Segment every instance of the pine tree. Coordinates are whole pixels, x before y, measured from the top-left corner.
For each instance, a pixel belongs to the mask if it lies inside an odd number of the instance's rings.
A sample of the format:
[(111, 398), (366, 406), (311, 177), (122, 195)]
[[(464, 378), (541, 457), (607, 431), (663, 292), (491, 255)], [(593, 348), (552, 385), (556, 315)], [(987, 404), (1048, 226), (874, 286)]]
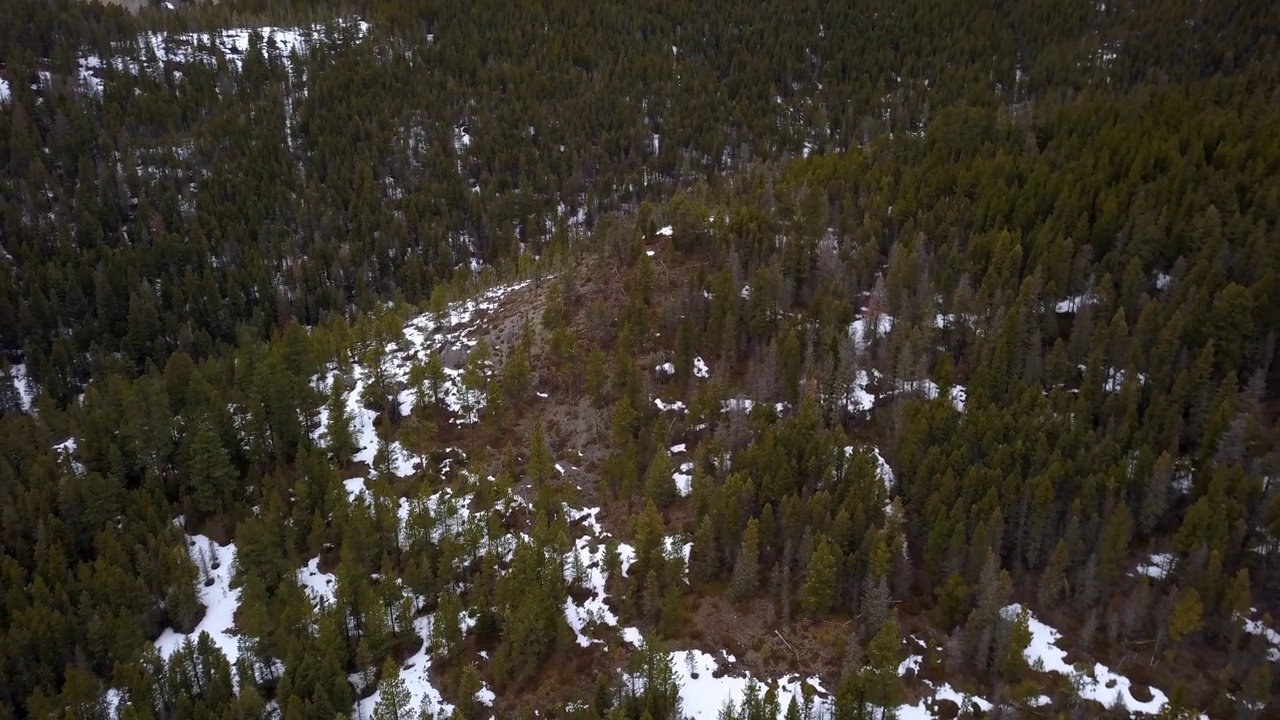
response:
[(755, 594), (759, 583), (758, 522), (753, 517), (747, 524), (736, 559), (730, 588), (731, 592), (736, 599), (744, 599)]
[(394, 659), (389, 658), (384, 664), (379, 685), (379, 698), (374, 707), (373, 714), (373, 720), (411, 720), (413, 713), (410, 707), (412, 697), (400, 674), (400, 668)]
[(481, 717), (481, 704), (478, 699), (478, 694), (483, 690), (483, 685), (477, 665), (473, 661), (463, 665), (458, 675), (456, 693), (458, 700), (458, 709), (464, 718)]
[(437, 423), (426, 418), (422, 411), (415, 411), (400, 427), (398, 433), (401, 444), (418, 458), (421, 469), (425, 470), (432, 441), (438, 431)]
[(598, 345), (594, 345), (588, 355), (586, 361), (584, 383), (585, 390), (594, 405), (599, 406), (605, 403), (607, 399), (607, 376), (604, 356)]
[(427, 393), (425, 397), (430, 399), (431, 404), (440, 405), (443, 390), (447, 377), (442, 359), (438, 353), (430, 353), (424, 364), (425, 378), (427, 386)]
[(811, 617), (822, 618), (830, 609), (834, 599), (836, 567), (835, 553), (824, 534), (818, 540), (807, 564), (807, 576), (801, 591), (802, 599), (801, 604), (803, 612)]
[(223, 511), (234, 495), (239, 476), (217, 433), (205, 423), (199, 423), (190, 437), (186, 465), (190, 488), (187, 498), (188, 511), (194, 518)]
[(671, 470), (667, 448), (659, 446), (656, 451), (645, 475), (646, 493), (659, 509), (665, 509), (675, 500), (676, 490)]
[(1159, 456), (1147, 477), (1143, 490), (1138, 526), (1142, 533), (1151, 533), (1164, 516), (1168, 506), (1173, 474), (1173, 460), (1167, 451)]
[(352, 419), (347, 403), (345, 382), (341, 374), (335, 373), (330, 388), (326, 405), (327, 422), (325, 430), (326, 449), (336, 465), (341, 468), (347, 464), (358, 449), (352, 427)]
[(526, 322), (518, 341), (507, 358), (503, 368), (503, 379), (502, 383), (508, 403), (513, 406), (517, 405), (525, 399), (532, 390), (533, 382), (533, 374), (531, 364), (530, 331)]
[(528, 472), (530, 480), (536, 489), (551, 480), (554, 471), (553, 466), (551, 452), (547, 442), (541, 421), (537, 421), (534, 428), (528, 465)]
[(1027, 668), (1025, 653), (1030, 644), (1032, 637), (1029, 624), (1029, 612), (1024, 606), (1012, 621), (1006, 650), (1000, 664), (1001, 675), (1009, 682), (1015, 682)]
[(1174, 604), (1167, 623), (1169, 637), (1174, 646), (1165, 651), (1170, 662), (1174, 661), (1179, 647), (1185, 638), (1200, 629), (1203, 623), (1203, 606), (1198, 592), (1193, 588), (1182, 593)]
[(698, 525), (690, 555), (690, 578), (694, 584), (704, 583), (713, 579), (718, 575), (720, 566), (719, 561), (720, 554), (716, 546), (714, 530), (710, 515), (704, 515)]

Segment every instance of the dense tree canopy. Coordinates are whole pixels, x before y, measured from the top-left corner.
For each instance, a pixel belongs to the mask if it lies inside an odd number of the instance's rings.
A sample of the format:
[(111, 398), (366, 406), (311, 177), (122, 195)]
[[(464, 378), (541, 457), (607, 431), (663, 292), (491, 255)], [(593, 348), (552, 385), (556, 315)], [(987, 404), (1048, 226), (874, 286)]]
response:
[[(1143, 678), (1171, 694), (1170, 708), (1249, 717), (1277, 693), (1263, 616), (1280, 616), (1280, 453), (1275, 422), (1280, 390), (1280, 132), (1276, 102), (1280, 11), (1268, 3), (874, 0), (856, 3), (541, 2), (306, 3), (251, 0), (131, 13), (91, 2), (16, 0), (0, 33), (0, 717), (299, 717), (419, 717), (405, 678), (429, 673), (459, 716), (477, 717), (493, 687), (499, 714), (577, 700), (573, 717), (671, 717), (681, 698), (667, 648), (716, 644), (696, 627), (715, 604), (827, 678), (836, 717), (904, 703), (903, 639), (923, 642), (956, 683), (1014, 709), (1045, 693), (1064, 713), (1075, 700), (1025, 662), (1030, 609), (1071, 630), (1078, 657), (1142, 658)], [(593, 592), (596, 573), (619, 622), (644, 629), (645, 641), (608, 656), (563, 611)], [(498, 281), (526, 281), (518, 308), (466, 343), (474, 299)], [(210, 592), (236, 593), (235, 653), (199, 632), (161, 654), (154, 641), (213, 622)], [(753, 688), (731, 717), (781, 716), (775, 690)], [(787, 633), (839, 626), (802, 659)], [(241, 52), (220, 31), (271, 25), (307, 35), (251, 32)], [(427, 317), (443, 344), (406, 360)], [(742, 661), (773, 672), (767, 651), (752, 647)], [(331, 578), (321, 594), (302, 578)]]

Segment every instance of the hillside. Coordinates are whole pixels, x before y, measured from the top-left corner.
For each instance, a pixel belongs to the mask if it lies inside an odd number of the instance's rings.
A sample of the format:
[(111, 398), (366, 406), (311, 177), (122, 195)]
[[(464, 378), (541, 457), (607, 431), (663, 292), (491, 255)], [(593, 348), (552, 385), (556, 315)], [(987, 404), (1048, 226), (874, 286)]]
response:
[(1280, 404), (1280, 189), (1276, 7), (1252, 2), (964, 2), (943, 12), (931, 2), (705, 4), (300, 2), (244, 0), (139, 11), (68, 0), (15, 0), (26, 23), (0, 33), (0, 718), (627, 718), (1276, 717), (1280, 692)]

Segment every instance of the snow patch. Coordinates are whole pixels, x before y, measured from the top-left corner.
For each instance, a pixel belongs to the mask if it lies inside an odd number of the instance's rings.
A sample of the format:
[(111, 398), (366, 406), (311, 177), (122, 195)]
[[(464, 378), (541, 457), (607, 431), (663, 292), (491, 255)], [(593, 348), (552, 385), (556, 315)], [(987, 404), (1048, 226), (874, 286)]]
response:
[(20, 408), (25, 412), (31, 412), (34, 401), (34, 392), (28, 377), (25, 363), (14, 364), (10, 368), (10, 375), (14, 386), (18, 394)]
[(297, 570), (297, 581), (315, 605), (318, 610), (332, 605), (335, 601), (336, 577), (333, 573), (321, 572), (319, 568), (319, 556), (309, 559), (307, 565)]
[[(1274, 663), (1280, 663), (1280, 633), (1266, 625), (1263, 620), (1257, 619), (1244, 619), (1244, 628), (1247, 633), (1264, 637), (1271, 646), (1268, 650), (1267, 656), (1270, 661)], [(1251, 608), (1251, 613), (1257, 613), (1256, 608)]]
[[(865, 350), (873, 339), (885, 336), (892, 330), (894, 323), (894, 318), (886, 313), (880, 313), (874, 318), (865, 315), (854, 320), (850, 325), (849, 330), (850, 336), (859, 350)], [(868, 311), (865, 307), (862, 312), (867, 313)]]
[(1174, 561), (1173, 555), (1166, 553), (1152, 554), (1147, 561), (1138, 565), (1135, 572), (1157, 579), (1162, 579), (1166, 577), (1173, 567)]
[(694, 359), (693, 373), (695, 377), (702, 379), (709, 378), (710, 370), (705, 361), (699, 356)]
[(1055, 304), (1055, 309), (1057, 313), (1064, 314), (1074, 313), (1085, 307), (1096, 303), (1097, 299), (1096, 295), (1092, 291), (1068, 297), (1060, 300)]
[[(1139, 701), (1131, 694), (1131, 679), (1113, 672), (1106, 666), (1100, 663), (1094, 663), (1091, 668), (1087, 663), (1081, 662), (1074, 665), (1067, 663), (1065, 651), (1056, 646), (1062, 634), (1054, 628), (1045, 624), (1029, 613), (1029, 627), (1033, 638), (1023, 655), (1031, 665), (1047, 672), (1056, 673), (1072, 677), (1078, 688), (1081, 697), (1111, 707), (1118, 703), (1131, 713), (1157, 714), (1168, 704), (1168, 697), (1155, 687), (1149, 688), (1152, 698), (1148, 701)], [(1023, 610), (1020, 604), (1012, 604), (1002, 609), (1002, 615), (1007, 619), (1013, 620)]]
[[(695, 720), (716, 720), (725, 706), (731, 703), (736, 706), (746, 696), (749, 686), (754, 684), (758, 695), (763, 696), (767, 687), (749, 675), (726, 675), (715, 677), (720, 665), (717, 659), (708, 653), (696, 649), (676, 651), (669, 654), (680, 688), (681, 716)], [(789, 675), (770, 683), (777, 688), (779, 707), (785, 710), (794, 698), (798, 707), (805, 707), (805, 685), (809, 686), (808, 693), (814, 697), (811, 707), (815, 717), (823, 717), (832, 710), (829, 695), (816, 677), (804, 679), (794, 675)], [(638, 647), (643, 643), (635, 628), (627, 628), (624, 632), (625, 639)], [(640, 679), (627, 677), (625, 681), (639, 687)], [(733, 656), (726, 656), (724, 660), (733, 664)]]
[[(442, 694), (432, 683), (428, 672), (431, 666), (431, 659), (430, 655), (433, 615), (417, 618), (414, 624), (415, 631), (425, 639), (422, 648), (414, 655), (407, 659), (400, 673), (400, 678), (404, 683), (410, 694), (409, 708), (419, 708), (425, 705), (434, 716), (448, 716), (455, 710), (454, 706), (444, 701)], [(358, 718), (373, 718), (373, 711), (380, 697), (380, 689), (369, 697), (359, 702), (354, 715)]]
[(240, 588), (230, 588), (232, 569), (236, 554), (235, 543), (220, 545), (204, 535), (187, 536), (188, 552), (199, 571), (198, 584), (198, 599), (206, 609), (205, 615), (191, 633), (179, 633), (171, 628), (166, 628), (154, 643), (159, 654), (166, 659), (182, 646), (187, 639), (195, 640), (201, 633), (208, 633), (211, 639), (233, 665), (238, 657), (238, 644), (233, 632), (234, 616), (240, 603)]
[(686, 408), (685, 404), (681, 401), (676, 401), (668, 403), (659, 398), (655, 398), (654, 401), (660, 411), (664, 411), (683, 412)]

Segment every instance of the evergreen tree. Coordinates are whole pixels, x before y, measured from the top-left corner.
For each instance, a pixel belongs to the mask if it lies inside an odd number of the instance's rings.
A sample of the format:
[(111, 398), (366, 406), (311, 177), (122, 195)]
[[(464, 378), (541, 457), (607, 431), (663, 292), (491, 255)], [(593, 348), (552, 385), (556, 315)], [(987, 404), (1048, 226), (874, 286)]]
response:
[(736, 558), (732, 576), (731, 591), (734, 597), (738, 599), (743, 599), (754, 595), (759, 585), (758, 523), (753, 517), (748, 523), (741, 542)]
[(374, 720), (408, 720), (414, 716), (410, 708), (411, 700), (410, 692), (400, 676), (400, 668), (394, 659), (388, 659), (383, 665), (379, 687), (379, 698), (374, 706), (373, 713)]
[(807, 565), (807, 576), (801, 591), (802, 600), (801, 604), (803, 612), (811, 617), (821, 618), (831, 609), (834, 598), (836, 579), (836, 560), (833, 549), (825, 536), (821, 536), (815, 545)]
[(341, 467), (347, 464), (358, 449), (352, 427), (352, 419), (347, 403), (345, 382), (340, 374), (335, 373), (330, 388), (325, 408), (327, 420), (325, 431), (325, 439), (326, 449), (337, 466)]

